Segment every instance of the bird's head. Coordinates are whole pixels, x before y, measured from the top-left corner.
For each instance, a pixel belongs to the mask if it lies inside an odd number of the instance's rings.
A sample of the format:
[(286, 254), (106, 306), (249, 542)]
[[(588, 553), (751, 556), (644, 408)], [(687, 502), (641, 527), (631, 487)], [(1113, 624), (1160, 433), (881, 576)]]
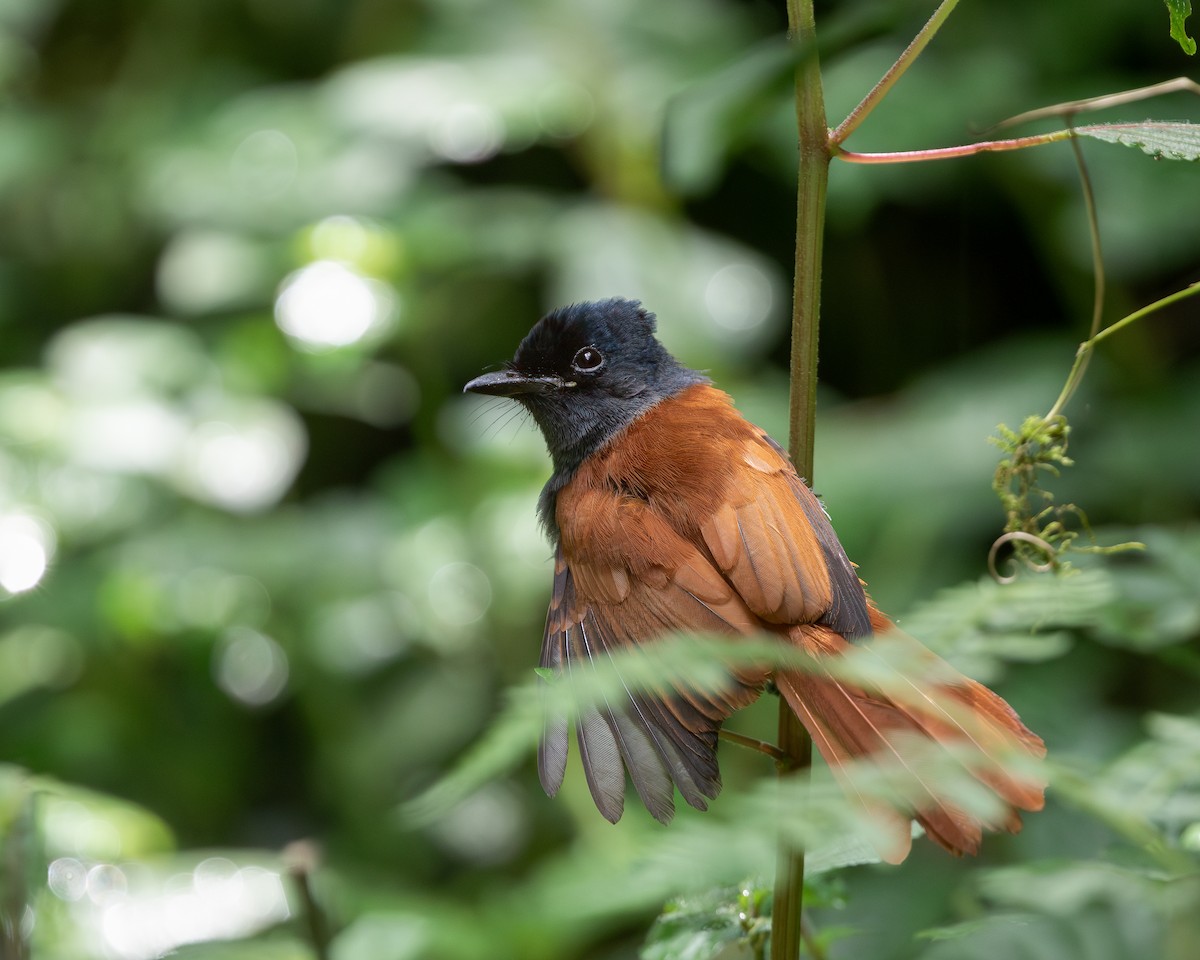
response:
[(530, 411), (543, 433), (557, 472), (573, 470), (582, 460), (653, 405), (692, 384), (706, 382), (705, 377), (680, 365), (655, 338), (655, 317), (634, 300), (614, 299), (576, 304), (553, 311), (541, 319), (520, 344), (512, 361), (502, 370), (481, 376), (466, 384), (464, 391), (514, 398)]

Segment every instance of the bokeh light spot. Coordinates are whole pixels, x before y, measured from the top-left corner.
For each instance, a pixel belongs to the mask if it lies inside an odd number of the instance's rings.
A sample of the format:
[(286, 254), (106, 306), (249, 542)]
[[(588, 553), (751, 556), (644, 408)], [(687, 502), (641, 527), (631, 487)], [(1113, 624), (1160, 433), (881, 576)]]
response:
[(235, 627), (228, 630), (214, 650), (214, 673), (217, 684), (227, 695), (247, 706), (261, 707), (275, 700), (285, 689), (289, 674), (289, 665), (287, 655), (277, 642), (262, 633), (245, 627)]
[(292, 139), (281, 131), (273, 129), (262, 129), (254, 132), (244, 138), (234, 151), (230, 163), (230, 170), (235, 182), (246, 193), (258, 198), (276, 196), (285, 191), (295, 180), (299, 167), (298, 151)]
[(496, 864), (508, 861), (520, 853), (527, 839), (529, 826), (525, 809), (516, 793), (506, 784), (492, 782), (449, 809), (433, 828), (433, 833), (441, 844), (463, 859), (484, 864)]
[(560, 79), (544, 88), (536, 102), (536, 113), (539, 126), (548, 136), (559, 139), (567, 139), (582, 133), (592, 122), (595, 112), (594, 101), (587, 89), (572, 81)]
[(762, 325), (768, 317), (773, 304), (772, 286), (769, 277), (760, 268), (748, 263), (731, 263), (717, 270), (706, 285), (704, 296), (705, 307), (716, 324), (728, 330), (738, 332), (752, 330)]
[(482, 104), (469, 102), (460, 102), (451, 107), (430, 132), (431, 148), (441, 156), (456, 163), (477, 163), (489, 158), (499, 151), (505, 140), (505, 128), (503, 120), (496, 111)]
[(162, 404), (152, 400), (135, 400), (80, 408), (76, 413), (68, 444), (74, 457), (80, 464), (97, 469), (134, 473), (156, 473), (167, 467), (177, 455), (187, 431), (187, 424), (179, 414)]
[(238, 882), (238, 867), (236, 863), (225, 857), (209, 857), (198, 864), (192, 872), (191, 883), (197, 893), (219, 892), (225, 885)]
[(179, 325), (120, 315), (101, 317), (73, 324), (55, 336), (48, 347), (49, 374), (66, 396), (86, 406), (98, 401), (117, 402), (154, 395), (177, 394), (206, 382), (215, 371), (200, 340), (191, 331)]
[(0, 588), (11, 594), (18, 594), (34, 588), (43, 578), (47, 570), (54, 546), (54, 533), (48, 525), (29, 515), (18, 513), (0, 517)]
[(282, 331), (301, 346), (318, 349), (343, 347), (357, 342), (386, 324), (395, 305), (394, 296), (386, 285), (370, 280), (342, 262), (331, 260), (319, 260), (289, 275), (283, 282), (275, 307), (276, 322)]
[(47, 872), (47, 882), (51, 892), (64, 901), (73, 902), (82, 899), (87, 890), (88, 870), (81, 861), (72, 857), (59, 857), (50, 863)]
[(88, 898), (99, 907), (120, 899), (127, 893), (128, 883), (125, 873), (117, 865), (102, 863), (94, 866), (88, 871), (86, 881), (86, 890)]
[(314, 640), (316, 651), (322, 662), (332, 669), (349, 674), (363, 674), (399, 655), (409, 645), (409, 639), (398, 620), (396, 606), (387, 595), (380, 594), (328, 606), (317, 620), (314, 631)]
[(359, 262), (367, 253), (371, 238), (366, 226), (357, 218), (345, 215), (335, 215), (326, 218), (314, 226), (311, 233), (310, 243), (313, 251), (319, 259), (351, 263)]
[(184, 459), (184, 479), (193, 493), (217, 505), (236, 511), (253, 511), (272, 505), (284, 494), (298, 470), (306, 449), (306, 437), (298, 420), (290, 409), (260, 401), (227, 411), (230, 419), (216, 419), (200, 425), (188, 439)]
[(492, 592), (490, 580), (480, 568), (465, 562), (453, 562), (440, 567), (429, 580), (428, 595), (432, 609), (436, 616), (446, 624), (457, 627), (466, 626), (481, 619), (491, 604)]
[(144, 960), (165, 955), (186, 944), (244, 937), (271, 924), (286, 921), (290, 913), (279, 874), (261, 867), (247, 866), (240, 869), (222, 858), (213, 858), (198, 865), (193, 872), (173, 875), (158, 889), (133, 891), (115, 896), (103, 910), (101, 925), (108, 954), (127, 960)]
[(206, 229), (197, 229), (180, 233), (168, 244), (158, 263), (156, 279), (159, 294), (170, 309), (193, 314), (224, 308), (253, 299), (260, 293), (267, 272), (265, 255), (251, 241), (232, 233)]

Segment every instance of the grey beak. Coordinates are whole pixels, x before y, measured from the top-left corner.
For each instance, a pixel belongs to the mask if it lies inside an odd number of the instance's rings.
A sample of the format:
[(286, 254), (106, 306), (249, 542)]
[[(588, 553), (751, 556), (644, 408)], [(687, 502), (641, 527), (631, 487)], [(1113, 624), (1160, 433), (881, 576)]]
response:
[(544, 393), (559, 389), (565, 386), (564, 380), (556, 376), (545, 376), (527, 375), (511, 370), (504, 370), (484, 374), (472, 380), (464, 386), (464, 392), (473, 392), (481, 394), (510, 397), (526, 394)]

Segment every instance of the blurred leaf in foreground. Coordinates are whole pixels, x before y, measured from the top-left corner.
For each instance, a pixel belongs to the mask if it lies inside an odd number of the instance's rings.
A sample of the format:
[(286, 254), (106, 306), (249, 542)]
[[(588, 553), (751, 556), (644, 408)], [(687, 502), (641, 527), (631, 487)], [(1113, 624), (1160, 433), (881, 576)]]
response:
[(1090, 861), (1028, 864), (984, 873), (979, 884), (979, 895), (996, 912), (984, 919), (926, 932), (925, 937), (939, 942), (921, 955), (921, 960), (982, 960), (996, 956), (1066, 960), (1139, 960), (1152, 956), (1170, 960), (1191, 959), (1200, 930), (1200, 874), (1173, 878), (1160, 872)]
[[(1200, 581), (1200, 533), (1151, 527), (1133, 532), (1139, 537), (1144, 537), (1146, 551), (1107, 565), (1115, 590), (1100, 607), (1096, 633), (1101, 642), (1144, 652), (1157, 651), (1194, 671), (1200, 670), (1200, 661), (1188, 643), (1200, 636), (1200, 594), (1195, 587)], [(1165, 648), (1175, 648), (1170, 654)]]
[(1071, 645), (1070, 629), (1096, 625), (1103, 605), (1114, 597), (1116, 591), (1108, 573), (1100, 569), (1068, 576), (1028, 576), (1004, 585), (989, 578), (947, 589), (900, 620), (900, 626), (971, 676), (985, 682), (1000, 675), (1005, 661), (1042, 661), (1063, 655)]
[(725, 960), (750, 960), (761, 955), (769, 931), (770, 911), (764, 908), (768, 892), (746, 885), (735, 890), (722, 889), (675, 900), (657, 919), (640, 954), (641, 960), (702, 960), (706, 958)]

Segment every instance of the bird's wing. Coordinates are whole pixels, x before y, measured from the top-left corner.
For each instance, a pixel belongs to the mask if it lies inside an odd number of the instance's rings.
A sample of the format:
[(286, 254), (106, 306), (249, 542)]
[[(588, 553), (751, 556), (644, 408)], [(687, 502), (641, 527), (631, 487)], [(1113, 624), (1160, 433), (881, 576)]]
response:
[[(676, 631), (749, 634), (761, 629), (761, 624), (699, 549), (678, 534), (642, 500), (597, 490), (571, 491), (569, 503), (560, 502), (574, 520), (564, 532), (555, 560), (554, 588), (542, 647), (541, 666), (568, 683), (588, 677), (601, 662), (619, 668), (618, 652)], [(614, 823), (622, 815), (626, 767), (641, 799), (656, 818), (665, 823), (674, 815), (673, 783), (690, 805), (702, 809), (721, 789), (716, 757), (717, 730), (729, 714), (755, 700), (765, 675), (744, 669), (728, 673), (728, 682), (715, 689), (677, 685), (667, 689), (624, 682), (597, 703), (583, 697), (575, 730), (589, 788), (600, 812)], [(563, 780), (569, 740), (567, 717), (548, 712), (539, 754), (539, 773), (546, 793), (555, 794)]]
[(870, 634), (871, 626), (864, 589), (836, 536), (822, 505), (795, 471), (785, 452), (764, 434), (756, 432), (743, 441), (739, 458), (726, 465), (731, 472), (717, 509), (699, 522), (701, 536), (716, 564), (753, 613), (769, 623), (790, 624), (813, 622), (824, 624), (851, 640)]

